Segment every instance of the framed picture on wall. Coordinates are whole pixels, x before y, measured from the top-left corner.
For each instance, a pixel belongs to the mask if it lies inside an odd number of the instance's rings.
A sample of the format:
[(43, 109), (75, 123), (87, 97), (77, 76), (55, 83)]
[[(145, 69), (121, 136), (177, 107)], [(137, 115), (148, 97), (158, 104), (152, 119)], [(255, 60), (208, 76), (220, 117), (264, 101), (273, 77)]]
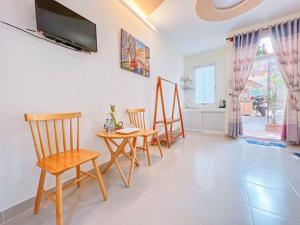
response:
[(150, 77), (150, 48), (148, 47), (133, 36), (127, 32), (125, 30), (121, 29), (121, 68), (125, 69), (138, 74), (148, 77)]

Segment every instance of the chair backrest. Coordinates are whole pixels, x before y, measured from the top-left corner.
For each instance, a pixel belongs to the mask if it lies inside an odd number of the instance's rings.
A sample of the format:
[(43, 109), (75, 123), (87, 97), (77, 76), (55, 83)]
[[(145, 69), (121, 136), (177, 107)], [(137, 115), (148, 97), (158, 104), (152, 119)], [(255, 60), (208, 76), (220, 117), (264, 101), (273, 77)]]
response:
[[(25, 121), (28, 121), (30, 126), (32, 136), (38, 160), (45, 158), (50, 155), (57, 154), (61, 152), (65, 152), (68, 150), (74, 150), (73, 141), (73, 137), (75, 132), (77, 133), (76, 138), (76, 149), (79, 150), (80, 146), (80, 138), (79, 125), (80, 127), (79, 119), (81, 116), (81, 112), (75, 112), (73, 113), (68, 113), (46, 114), (25, 114)], [(76, 128), (74, 128), (72, 119), (77, 120)], [(69, 149), (67, 146), (67, 139), (69, 139)], [(61, 141), (63, 146), (61, 149)], [(66, 132), (67, 129), (70, 132)]]
[(129, 118), (130, 123), (134, 125), (137, 129), (138, 128), (145, 130), (145, 119), (144, 112), (145, 114), (145, 109), (128, 109), (127, 111)]

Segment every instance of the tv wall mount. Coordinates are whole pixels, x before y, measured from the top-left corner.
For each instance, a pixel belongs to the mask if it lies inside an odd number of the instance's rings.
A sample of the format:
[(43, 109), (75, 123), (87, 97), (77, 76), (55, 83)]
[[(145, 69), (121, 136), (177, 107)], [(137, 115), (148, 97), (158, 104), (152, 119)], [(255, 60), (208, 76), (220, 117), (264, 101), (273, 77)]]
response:
[(78, 48), (75, 47), (67, 44), (66, 45), (67, 41), (64, 41), (63, 38), (55, 38), (50, 35), (44, 34), (42, 36), (36, 31), (32, 29), (24, 29), (16, 26), (4, 21), (0, 21), (0, 23), (13, 28), (17, 30), (25, 33), (34, 37), (51, 43), (77, 52), (83, 52), (91, 54), (92, 53), (84, 49), (78, 47)]

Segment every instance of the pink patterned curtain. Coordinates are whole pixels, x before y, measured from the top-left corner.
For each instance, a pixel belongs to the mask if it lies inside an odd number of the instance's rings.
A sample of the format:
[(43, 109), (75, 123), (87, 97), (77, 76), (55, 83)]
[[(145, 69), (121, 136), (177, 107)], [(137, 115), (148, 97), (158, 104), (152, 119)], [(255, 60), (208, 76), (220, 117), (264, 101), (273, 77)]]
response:
[(289, 91), (288, 98), (285, 111), (285, 115), (284, 124), (282, 132), (282, 139), (292, 144), (300, 144), (300, 120), (299, 116), (300, 106), (300, 57), (299, 53), (300, 47), (300, 23), (299, 19), (295, 19), (295, 20), (284, 23), (278, 24), (271, 28), (272, 40), (276, 56), (286, 84)]
[(258, 48), (259, 43), (261, 36), (261, 30), (257, 31), (253, 31), (245, 34), (235, 36), (233, 42), (233, 57), (234, 61), (233, 70), (233, 76), (231, 80), (230, 89), (230, 95), (231, 101), (229, 105), (229, 118), (228, 133), (230, 136), (235, 138), (243, 134), (242, 119), (240, 102), (239, 98), (241, 93), (245, 86), (253, 66)]

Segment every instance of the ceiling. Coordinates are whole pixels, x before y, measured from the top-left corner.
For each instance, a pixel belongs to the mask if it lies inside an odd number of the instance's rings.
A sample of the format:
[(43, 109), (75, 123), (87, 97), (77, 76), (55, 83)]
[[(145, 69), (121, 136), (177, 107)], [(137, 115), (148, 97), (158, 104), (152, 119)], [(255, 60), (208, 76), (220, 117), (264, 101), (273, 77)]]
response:
[(164, 0), (149, 0), (151, 1), (147, 0), (132, 0), (138, 7), (142, 9), (144, 13), (148, 16), (149, 15), (157, 8), (162, 4)]
[(291, 14), (296, 13), (300, 11), (300, 0), (263, 0), (261, 3), (251, 10), (239, 16), (224, 21), (212, 22), (205, 21), (197, 16), (195, 9), (196, 0), (164, 0), (161, 4), (148, 18), (154, 25), (166, 38), (175, 47), (185, 55), (188, 55), (221, 47), (226, 44), (226, 35), (231, 31), (241, 28), (253, 25), (260, 22), (264, 22)]

